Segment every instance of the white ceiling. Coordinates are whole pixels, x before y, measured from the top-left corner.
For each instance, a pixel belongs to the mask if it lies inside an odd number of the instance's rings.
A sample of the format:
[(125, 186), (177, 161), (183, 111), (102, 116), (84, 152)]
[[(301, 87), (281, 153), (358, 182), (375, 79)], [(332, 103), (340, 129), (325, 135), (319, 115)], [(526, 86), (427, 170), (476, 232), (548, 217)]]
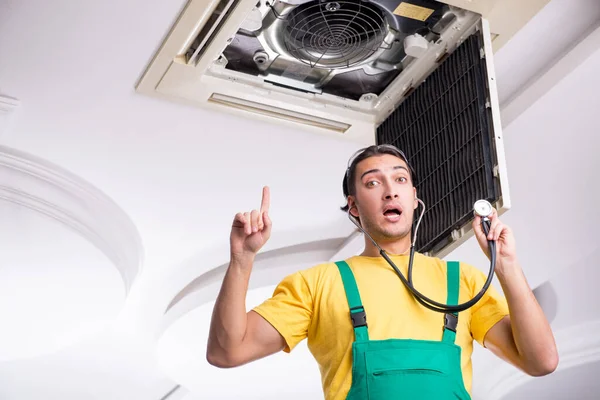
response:
[(590, 33), (596, 27), (600, 14), (600, 7), (596, 0), (553, 0), (545, 7), (513, 38), (512, 43), (499, 50), (496, 60), (497, 77), (499, 84), (499, 99), (502, 105), (506, 105), (532, 82), (532, 78), (537, 78), (545, 72), (558, 60), (572, 49), (574, 44), (578, 42)]
[[(180, 10), (184, 2), (73, 2), (24, 2), (5, 0), (0, 6), (0, 94), (20, 99), (8, 130), (0, 131), (0, 143), (40, 158), (51, 171), (69, 171), (116, 202), (110, 211), (81, 192), (69, 188), (70, 200), (81, 208), (80, 219), (98, 233), (98, 240), (85, 240), (62, 224), (6, 202), (0, 202), (1, 238), (6, 248), (0, 267), (0, 314), (5, 322), (1, 338), (0, 362), (0, 399), (17, 399), (160, 399), (175, 388), (169, 399), (240, 398), (225, 382), (245, 381), (244, 391), (262, 399), (274, 398), (289, 390), (285, 398), (315, 398), (320, 394), (318, 372), (302, 346), (292, 356), (280, 355), (241, 369), (224, 371), (208, 368), (203, 355), (209, 312), (220, 274), (211, 270), (226, 263), (229, 226), (235, 212), (258, 206), (262, 185), (271, 185), (273, 234), (252, 284), (249, 304), (267, 296), (284, 273), (333, 257), (353, 228), (339, 210), (342, 200), (340, 183), (347, 160), (357, 145), (338, 139), (136, 96), (132, 87)], [(595, 261), (598, 247), (594, 237), (598, 216), (589, 212), (598, 201), (597, 177), (599, 140), (596, 131), (600, 61), (600, 42), (596, 48), (545, 91), (504, 130), (513, 208), (504, 218), (516, 231), (521, 258), (531, 284), (537, 286), (549, 280), (557, 297), (555, 328), (559, 331), (600, 319), (596, 310), (578, 307), (577, 299), (591, 300), (593, 279), (574, 279), (558, 274)], [(497, 77), (502, 105), (523, 94), (528, 84), (600, 22), (600, 4), (591, 0), (554, 0), (496, 55)], [(105, 253), (96, 248), (124, 223), (123, 215), (131, 219), (135, 229), (117, 242), (134, 244), (137, 233), (143, 246), (143, 267), (125, 299), (125, 286), (107, 253), (127, 257), (114, 240)], [(530, 381), (517, 389), (522, 397), (556, 385), (572, 385), (572, 369), (540, 380)], [(472, 241), (451, 255), (487, 269), (486, 262)], [(495, 359), (477, 352), (475, 382), (484, 381), (497, 366)], [(295, 364), (304, 369), (302, 383), (289, 372)], [(278, 388), (259, 380), (278, 372)], [(164, 314), (175, 297), (185, 288), (189, 294)], [(2, 174), (3, 185), (11, 175)]]

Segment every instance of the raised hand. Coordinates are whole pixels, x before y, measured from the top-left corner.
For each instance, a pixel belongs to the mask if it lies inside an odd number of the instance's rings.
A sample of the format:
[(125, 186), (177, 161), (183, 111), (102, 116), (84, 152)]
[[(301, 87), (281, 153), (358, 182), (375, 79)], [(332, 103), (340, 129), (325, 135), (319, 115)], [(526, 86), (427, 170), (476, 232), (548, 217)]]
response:
[(492, 214), (489, 218), (491, 224), (488, 236), (486, 236), (481, 225), (481, 218), (476, 215), (472, 225), (475, 233), (475, 235), (481, 248), (488, 258), (490, 258), (490, 254), (487, 240), (496, 240), (497, 271), (505, 264), (514, 263), (516, 260), (516, 248), (514, 235), (511, 229), (500, 221), (496, 210), (494, 209)]
[(264, 245), (270, 237), (272, 223), (268, 215), (270, 203), (270, 194), (269, 187), (265, 186), (263, 189), (260, 210), (253, 210), (250, 212), (241, 212), (236, 215), (233, 222), (230, 238), (231, 257), (245, 257), (249, 256), (253, 257)]

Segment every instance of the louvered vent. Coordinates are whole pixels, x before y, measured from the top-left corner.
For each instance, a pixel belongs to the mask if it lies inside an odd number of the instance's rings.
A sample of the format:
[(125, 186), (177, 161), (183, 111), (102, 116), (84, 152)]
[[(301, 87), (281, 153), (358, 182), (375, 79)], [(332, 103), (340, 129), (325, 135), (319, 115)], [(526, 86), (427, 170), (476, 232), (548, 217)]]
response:
[(419, 229), (416, 247), (419, 252), (434, 252), (450, 242), (452, 231), (464, 225), (473, 216), (473, 203), (481, 198), (493, 202), (499, 199), (494, 176), (495, 153), (490, 144), (494, 143), (490, 110), (487, 106), (485, 60), (481, 58), (481, 49), (480, 37), (476, 34), (471, 36), (444, 61), (390, 116), (377, 130), (377, 140), (379, 144), (390, 143), (405, 151), (417, 174), (417, 192), (427, 207)]

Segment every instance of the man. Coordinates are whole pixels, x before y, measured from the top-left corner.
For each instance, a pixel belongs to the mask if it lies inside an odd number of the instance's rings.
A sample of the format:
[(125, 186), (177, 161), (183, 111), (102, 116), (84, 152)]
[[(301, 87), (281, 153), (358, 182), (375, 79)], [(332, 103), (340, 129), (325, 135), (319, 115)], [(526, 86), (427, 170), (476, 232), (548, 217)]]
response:
[[(513, 232), (500, 221), (494, 209), (488, 237), (482, 230), (480, 217), (474, 217), (473, 226), (479, 244), (489, 258), (488, 239), (496, 240), (497, 259), (495, 272), (506, 297), (502, 297), (492, 286), (474, 306), (458, 314), (458, 322), (455, 327), (445, 324), (445, 315), (428, 309), (417, 302), (366, 235), (363, 254), (335, 263), (326, 263), (289, 275), (278, 285), (272, 297), (246, 314), (245, 299), (254, 258), (271, 234), (271, 221), (268, 214), (270, 197), (268, 188), (264, 188), (261, 209), (235, 215), (230, 239), (231, 261), (214, 308), (207, 349), (207, 360), (213, 365), (224, 368), (238, 366), (283, 350), (289, 353), (303, 338), (308, 338), (308, 347), (320, 366), (324, 393), (327, 400), (350, 399), (469, 399), (472, 385), (471, 347), (474, 339), (499, 357), (532, 376), (542, 376), (554, 371), (558, 363), (558, 354), (551, 329), (526, 280), (518, 261)], [(369, 146), (352, 159), (345, 176), (343, 186), (348, 205), (342, 209), (350, 212), (406, 276), (413, 218), (418, 205), (413, 171), (403, 153), (392, 146)], [(460, 304), (472, 299), (483, 287), (485, 275), (466, 263), (449, 263), (417, 253), (414, 258), (413, 281), (418, 291), (437, 302)]]

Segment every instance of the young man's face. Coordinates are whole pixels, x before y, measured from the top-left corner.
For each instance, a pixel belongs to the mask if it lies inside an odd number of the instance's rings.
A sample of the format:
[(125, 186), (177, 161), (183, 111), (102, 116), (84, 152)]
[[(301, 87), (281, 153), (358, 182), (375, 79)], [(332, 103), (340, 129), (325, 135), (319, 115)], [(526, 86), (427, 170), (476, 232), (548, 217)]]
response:
[(349, 203), (352, 215), (359, 218), (363, 228), (367, 230), (375, 240), (384, 240), (388, 241), (401, 238), (410, 233), (414, 211), (418, 204), (416, 200), (416, 190), (413, 185), (408, 167), (405, 161), (393, 155), (385, 154), (370, 157), (358, 163), (355, 176), (356, 190), (355, 196), (349, 196)]

